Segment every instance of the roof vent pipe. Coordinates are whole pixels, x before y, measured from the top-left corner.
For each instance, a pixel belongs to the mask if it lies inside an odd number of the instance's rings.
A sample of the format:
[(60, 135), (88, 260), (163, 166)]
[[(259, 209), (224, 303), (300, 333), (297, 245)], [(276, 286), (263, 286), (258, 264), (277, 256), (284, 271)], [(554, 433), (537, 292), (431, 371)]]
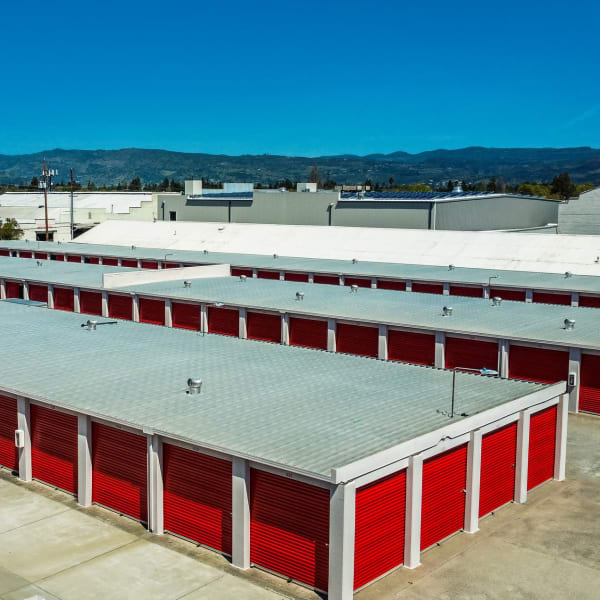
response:
[(353, 258), (352, 260), (352, 264), (356, 264), (358, 262), (356, 258)]
[(350, 286), (351, 292), (352, 293), (357, 293), (358, 289), (358, 285), (354, 284)]
[(208, 250), (206, 249), (204, 249), (203, 252), (204, 254), (208, 254)]
[(304, 298), (304, 292), (299, 291), (297, 292), (296, 293), (296, 300), (298, 301), (302, 301)]
[(200, 394), (201, 391), (202, 381), (200, 378), (188, 378), (187, 383), (188, 390), (187, 391), (188, 394)]
[(447, 317), (451, 316), (453, 311), (453, 308), (448, 306), (444, 306), (442, 312), (442, 316)]
[(278, 256), (275, 252), (273, 255), (274, 260), (275, 259), (279, 258), (278, 257)]
[(573, 274), (569, 271), (566, 271), (564, 274), (565, 278), (570, 278), (572, 275)]
[(191, 281), (187, 280), (184, 280), (184, 287), (186, 288), (190, 288), (191, 286)]
[(239, 276), (239, 278), (241, 282), (246, 282), (247, 278), (247, 276), (243, 274)]
[(568, 319), (568, 318), (564, 320), (564, 329), (567, 330), (573, 330), (575, 326), (576, 321), (573, 319)]
[(86, 325), (87, 329), (90, 330), (96, 330), (98, 324), (96, 320), (87, 320)]
[(495, 306), (499, 306), (501, 303), (502, 302), (502, 298), (498, 296), (496, 296), (492, 298), (492, 305)]
[(448, 265), (448, 270), (451, 271), (455, 269), (455, 265), (451, 264)]

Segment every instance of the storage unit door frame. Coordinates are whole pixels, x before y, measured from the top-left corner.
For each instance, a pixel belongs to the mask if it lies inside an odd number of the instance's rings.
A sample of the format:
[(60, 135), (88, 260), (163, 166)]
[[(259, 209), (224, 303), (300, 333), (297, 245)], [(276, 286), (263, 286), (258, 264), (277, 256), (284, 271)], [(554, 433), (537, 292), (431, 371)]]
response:
[(284, 281), (291, 281), (304, 283), (308, 283), (309, 278), (307, 273), (289, 272), (285, 272), (284, 277)]
[(450, 336), (446, 336), (445, 347), (445, 368), (450, 369), (461, 367), (479, 369), (485, 368), (493, 370), (498, 370), (499, 360), (498, 341), (487, 341), (456, 337)]
[(429, 283), (423, 282), (413, 281), (411, 291), (418, 293), (424, 293), (442, 295), (443, 293), (443, 284), (439, 283)]
[(234, 337), (239, 337), (239, 310), (236, 308), (226, 308), (209, 306), (207, 311), (208, 323), (208, 333), (222, 335), (226, 335)]
[(379, 332), (377, 327), (358, 325), (338, 322), (336, 329), (336, 350), (340, 353), (345, 353), (377, 358), (378, 354), (378, 348)]
[(492, 287), (490, 290), (490, 297), (499, 297), (503, 299), (503, 300), (525, 302), (526, 298), (526, 294), (525, 290), (513, 289), (496, 288)]
[(550, 292), (545, 292), (533, 290), (533, 294), (532, 299), (534, 303), (540, 303), (556, 305), (564, 305), (569, 306), (571, 303), (571, 294), (565, 293), (565, 294)]
[(531, 414), (530, 421), (527, 489), (530, 490), (554, 477), (554, 466), (556, 443), (557, 406), (553, 406)]
[(29, 300), (37, 301), (45, 303), (49, 302), (48, 301), (48, 289), (47, 285), (39, 284), (29, 284)]
[(125, 320), (133, 320), (133, 298), (130, 296), (108, 293), (108, 311), (109, 317)]
[(139, 322), (165, 326), (165, 301), (161, 299), (139, 297)]
[(383, 289), (401, 291), (406, 291), (406, 281), (395, 280), (377, 279), (377, 289)]
[(319, 274), (315, 273), (313, 277), (313, 282), (316, 284), (335, 285), (339, 285), (339, 276), (335, 275), (323, 274)]
[(201, 330), (201, 308), (199, 304), (195, 304), (172, 301), (171, 307), (172, 325), (175, 328), (179, 328), (197, 331)]
[(276, 343), (281, 343), (281, 315), (275, 314), (251, 311), (247, 311), (247, 338), (251, 339)]
[(15, 399), (0, 395), (0, 465), (14, 471), (18, 471), (18, 451), (15, 445), (15, 430), (18, 429), (18, 407), (17, 400)]
[(102, 292), (95, 292), (87, 290), (80, 290), (79, 296), (80, 300), (80, 312), (86, 314), (98, 315), (98, 316), (102, 315)]
[(596, 414), (600, 414), (600, 355), (582, 354), (581, 359), (580, 385), (579, 400), (579, 410)]
[(74, 310), (74, 290), (71, 288), (64, 288), (55, 286), (53, 290), (54, 308), (58, 310), (63, 310), (71, 312), (75, 311)]
[(257, 278), (261, 279), (278, 280), (280, 279), (280, 276), (279, 271), (263, 270), (258, 270), (257, 273)]
[(388, 329), (388, 360), (392, 360), (397, 361), (434, 367), (435, 363), (435, 334), (430, 334)]
[(289, 323), (289, 344), (292, 346), (298, 346), (318, 349), (327, 350), (328, 322), (312, 319), (308, 319), (290, 316)]
[(569, 362), (569, 353), (565, 350), (557, 350), (511, 344), (509, 352), (509, 378), (518, 379), (543, 383), (555, 383), (568, 378)]
[(454, 296), (465, 297), (483, 298), (483, 288), (474, 286), (466, 286), (456, 285), (450, 284), (450, 295)]
[(360, 277), (350, 277), (344, 277), (344, 286), (350, 286), (355, 285), (359, 287), (366, 288), (371, 288), (371, 279), (364, 278)]

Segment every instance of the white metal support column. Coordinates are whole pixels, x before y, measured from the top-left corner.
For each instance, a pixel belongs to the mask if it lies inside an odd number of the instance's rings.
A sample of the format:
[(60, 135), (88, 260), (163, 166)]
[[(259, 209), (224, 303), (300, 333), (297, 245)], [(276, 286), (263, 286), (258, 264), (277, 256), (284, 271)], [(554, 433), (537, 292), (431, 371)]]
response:
[(339, 274), (338, 277), (338, 283), (340, 286), (344, 286), (345, 284), (345, 278), (343, 274)]
[(283, 271), (279, 271), (279, 279), (280, 281), (284, 281), (285, 279), (285, 272)]
[(371, 278), (371, 286), (369, 286), (373, 289), (377, 289), (377, 279), (375, 278)]
[(160, 536), (164, 533), (163, 489), (163, 446), (161, 438), (155, 434), (147, 434), (148, 503), (148, 527), (149, 531)]
[(104, 264), (103, 263), (103, 258), (104, 257), (100, 256), (98, 258), (99, 263), (98, 261), (99, 266), (100, 265)]
[(308, 273), (308, 283), (314, 283), (314, 273)]
[(406, 287), (406, 291), (408, 292), (412, 292), (412, 281), (410, 280), (406, 280), (405, 283)]
[(85, 263), (85, 256), (83, 255), (80, 256), (80, 261), (81, 263)]
[(132, 315), (133, 319), (131, 319), (135, 322), (139, 322), (139, 298), (136, 294), (132, 298)]
[(0, 279), (0, 298), (1, 300), (5, 300), (6, 298), (6, 283), (4, 279)]
[(336, 323), (335, 319), (328, 319), (327, 324), (327, 351), (332, 352), (336, 352)]
[(475, 533), (479, 530), (478, 526), (479, 516), (480, 481), (481, 465), (482, 433), (478, 429), (471, 432), (470, 440), (468, 444), (467, 467), (466, 494), (465, 516), (464, 529), (465, 533)]
[(92, 502), (92, 429), (90, 416), (85, 415), (78, 415), (78, 484), (77, 493), (78, 503), (82, 506), (86, 507), (91, 506)]
[(501, 378), (509, 378), (509, 361), (510, 345), (509, 341), (504, 339), (500, 339), (498, 343), (499, 345), (499, 374)]
[(381, 360), (388, 360), (388, 327), (384, 324), (380, 324), (378, 330), (378, 358)]
[(25, 281), (24, 281), (22, 285), (23, 285), (23, 294), (24, 300), (29, 300), (29, 283)]
[(248, 461), (240, 458), (234, 458), (232, 465), (232, 564), (241, 569), (246, 569), (250, 568), (250, 470)]
[(208, 308), (206, 303), (201, 303), (200, 308), (201, 313), (200, 316), (200, 330), (203, 334), (208, 332)]
[(19, 398), (17, 402), (18, 418), (18, 429), (23, 431), (24, 441), (24, 446), (18, 449), (18, 461), (19, 479), (25, 482), (32, 481), (31, 439), (30, 430), (30, 403), (28, 399), (23, 398)]
[(437, 368), (445, 368), (445, 333), (442, 331), (437, 331), (435, 334), (435, 359), (434, 366)]
[(289, 345), (290, 341), (289, 340), (289, 314), (285, 313), (281, 313), (281, 345)]
[(172, 327), (172, 302), (169, 298), (165, 298), (165, 326), (168, 327)]
[(353, 596), (354, 564), (355, 514), (355, 506), (356, 488), (353, 482), (345, 484), (339, 484), (331, 491), (330, 500), (329, 549), (329, 569), (328, 596), (329, 600), (351, 600)]
[(141, 259), (137, 259), (137, 268), (140, 269), (142, 268), (142, 261)]
[(421, 455), (414, 455), (409, 458), (406, 479), (406, 501), (405, 534), (404, 566), (410, 569), (414, 569), (420, 565), (421, 528), (422, 487), (423, 459)]
[(122, 258), (118, 257), (120, 258), (117, 258), (117, 266), (122, 267)]
[(529, 303), (533, 302), (533, 290), (531, 289), (525, 289), (525, 302)]
[(581, 368), (581, 349), (577, 348), (569, 348), (569, 373), (575, 373), (575, 386), (568, 386), (569, 404), (569, 410), (573, 412), (578, 412), (580, 388)]
[(448, 283), (444, 283), (442, 284), (443, 288), (442, 294), (445, 296), (449, 296), (450, 294), (450, 284)]
[(257, 278), (258, 276), (258, 270), (255, 268), (253, 268), (252, 271), (252, 278)]
[(47, 290), (47, 304), (49, 309), (54, 309), (54, 289), (53, 285), (49, 284), (48, 283)]
[(109, 316), (108, 294), (108, 292), (106, 291), (102, 291), (101, 308), (102, 317), (106, 317), (105, 318)]
[(517, 447), (516, 458), (515, 481), (515, 502), (520, 503), (525, 503), (527, 499), (528, 460), (529, 454), (529, 445), (530, 415), (526, 411), (521, 411), (518, 422), (517, 433)]
[(484, 286), (483, 289), (483, 298), (485, 299), (489, 299), (491, 295), (491, 290), (489, 286)]
[(80, 289), (76, 287), (73, 291), (74, 312), (76, 313), (80, 313), (81, 311), (80, 298)]
[(578, 307), (579, 305), (579, 293), (577, 292), (572, 292), (571, 297), (571, 306), (574, 307)]
[(567, 442), (568, 415), (569, 409), (569, 394), (564, 394), (560, 396), (557, 409), (557, 418), (556, 441), (555, 454), (554, 479), (562, 482), (565, 478)]
[(247, 339), (247, 312), (245, 308), (239, 308), (239, 339)]

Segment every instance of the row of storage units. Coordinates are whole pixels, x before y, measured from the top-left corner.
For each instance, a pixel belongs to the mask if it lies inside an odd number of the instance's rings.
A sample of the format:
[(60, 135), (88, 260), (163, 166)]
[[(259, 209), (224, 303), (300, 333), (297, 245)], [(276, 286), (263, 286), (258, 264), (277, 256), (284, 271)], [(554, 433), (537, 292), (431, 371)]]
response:
[[(204, 326), (202, 304), (154, 297), (134, 296), (113, 291), (106, 292), (106, 309), (103, 310), (103, 292), (83, 289), (75, 293), (73, 288), (52, 286), (53, 308), (70, 311), (75, 310), (76, 299), (82, 313), (185, 329), (210, 333), (358, 355), (441, 368), (495, 369), (504, 377), (547, 383), (568, 380), (573, 373), (571, 410), (600, 414), (600, 351), (584, 350), (543, 346), (525, 342), (510, 342), (496, 339), (465, 337), (435, 332), (369, 325), (302, 315), (284, 315), (228, 306), (205, 305)], [(28, 283), (28, 299), (48, 302), (48, 285)], [(8, 298), (23, 298), (23, 283), (5, 280), (5, 293)]]
[[(398, 468), (379, 477), (377, 473), (342, 484), (355, 497), (344, 519), (353, 533), (353, 553), (343, 559), (346, 584), (330, 590), (330, 598), (350, 598), (350, 594), (404, 564), (411, 567), (419, 565), (420, 553), (459, 531), (476, 532), (478, 520), (512, 501), (525, 502), (528, 491), (551, 479), (563, 479), (566, 436), (566, 396), (557, 396), (457, 437), (449, 446), (431, 448), (407, 459)], [(24, 480), (34, 479), (76, 495), (82, 505), (94, 503), (148, 524), (155, 533), (169, 532), (235, 558), (233, 563), (240, 566), (233, 544), (240, 537), (234, 533), (235, 477), (235, 457), (212, 453), (171, 440), (140, 432), (28, 401), (0, 395), (0, 464), (14, 471)], [(330, 547), (341, 534), (331, 511), (338, 486), (243, 460), (245, 493), (249, 491), (247, 533), (250, 564), (326, 592), (339, 573), (332, 580), (329, 565), (333, 555)], [(29, 465), (14, 447), (16, 429), (28, 431)], [(158, 457), (160, 485), (152, 484), (152, 452)]]
[[(359, 277), (351, 275), (284, 271), (231, 266), (231, 274), (235, 276), (244, 275), (248, 277), (322, 284), (365, 287), (455, 296), (486, 298), (498, 296), (506, 300), (572, 306), (579, 306), (600, 308), (600, 295), (578, 293), (561, 290), (538, 290), (531, 288), (514, 288), (499, 286), (472, 285), (459, 283), (403, 280), (375, 277)], [(0, 256), (19, 256), (25, 258), (30, 258), (99, 264), (147, 269), (178, 268), (184, 266), (196, 266), (210, 263), (183, 263), (135, 258), (122, 258), (103, 256), (93, 256), (42, 252), (38, 251), (0, 249)]]

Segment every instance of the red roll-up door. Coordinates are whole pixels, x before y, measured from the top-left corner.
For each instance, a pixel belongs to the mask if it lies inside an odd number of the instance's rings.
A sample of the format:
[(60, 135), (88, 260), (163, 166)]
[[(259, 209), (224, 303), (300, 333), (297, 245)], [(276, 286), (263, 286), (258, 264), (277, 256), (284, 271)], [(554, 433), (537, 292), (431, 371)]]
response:
[(579, 295), (579, 306), (583, 307), (587, 307), (600, 308), (600, 296), (591, 296)]
[(530, 420), (529, 448), (528, 465), (528, 474), (527, 489), (529, 490), (554, 477), (554, 467), (556, 436), (557, 414), (557, 407), (553, 406), (531, 415)]
[(451, 337), (447, 336), (445, 350), (445, 367), (449, 369), (460, 367), (479, 369), (485, 368), (493, 370), (498, 369), (498, 343), (461, 338)]
[(201, 310), (199, 305), (186, 303), (172, 302), (172, 306), (171, 310), (172, 314), (172, 326), (176, 328), (180, 328), (198, 331), (200, 330), (200, 326)]
[(377, 286), (379, 289), (383, 289), (403, 291), (406, 290), (406, 281), (397, 281), (391, 280), (381, 279), (377, 281)]
[(64, 262), (65, 260), (65, 255), (61, 254), (51, 254), (50, 256), (50, 260), (58, 261), (60, 262)]
[(251, 499), (250, 518), (251, 522), (250, 547), (251, 562), (298, 581), (322, 590), (327, 590), (328, 584), (329, 524), (329, 490), (258, 470), (251, 469)]
[(17, 400), (0, 395), (0, 465), (8, 468), (14, 471), (18, 471), (18, 451), (15, 445), (15, 431), (18, 427)]
[(165, 325), (165, 304), (163, 300), (152, 299), (148, 298), (139, 298), (139, 318), (140, 322), (148, 323), (158, 325)]
[(158, 269), (158, 262), (154, 261), (142, 261), (141, 264), (141, 268), (144, 269)]
[(6, 249), (0, 249), (0, 256), (10, 256), (10, 251)]
[(109, 317), (127, 320), (132, 320), (133, 316), (133, 300), (131, 296), (127, 296), (116, 294), (108, 294), (108, 309)]
[(369, 279), (353, 277), (344, 277), (344, 285), (347, 286), (357, 285), (358, 287), (369, 288), (371, 287), (371, 280)]
[(89, 264), (98, 264), (100, 263), (100, 259), (99, 257), (91, 256), (89, 257), (85, 257), (84, 262), (88, 263)]
[(586, 354), (582, 354), (581, 359), (580, 387), (579, 398), (579, 410), (593, 413), (600, 414), (600, 356)]
[(317, 284), (339, 285), (339, 277), (335, 275), (314, 274), (313, 278), (313, 282)]
[(93, 479), (92, 494), (92, 501), (142, 521), (147, 521), (147, 442), (144, 436), (134, 434), (93, 422), (92, 427), (92, 475)]
[(463, 528), (465, 511), (465, 495), (467, 463), (467, 444), (458, 447), (424, 461), (423, 468), (422, 492), (421, 535), (421, 551)]
[(20, 258), (32, 258), (32, 252), (28, 251), (20, 251), (19, 254)]
[(357, 489), (355, 504), (355, 542), (354, 565), (354, 590), (358, 589), (404, 562), (405, 514), (406, 508), (406, 470), (394, 474)]
[(252, 269), (239, 268), (235, 267), (231, 267), (231, 275), (234, 276), (239, 276), (244, 275), (248, 277), (252, 277), (253, 273)]
[(123, 258), (121, 262), (122, 267), (138, 268), (138, 263), (137, 259), (127, 259)]
[(280, 315), (276, 315), (264, 313), (247, 311), (247, 338), (252, 339), (280, 343), (281, 341), (281, 319)]
[(336, 346), (337, 352), (353, 354), (372, 357), (378, 357), (378, 328), (348, 324), (338, 323), (336, 334)]
[(571, 294), (561, 294), (557, 293), (543, 292), (533, 291), (533, 303), (539, 303), (561, 305), (571, 305)]
[(412, 282), (412, 292), (424, 293), (435, 294), (443, 294), (443, 284), (437, 284), (418, 282)]
[(459, 296), (470, 297), (483, 298), (483, 288), (479, 287), (466, 286), (450, 285), (450, 295)]
[(524, 302), (526, 298), (525, 290), (519, 290), (500, 288), (490, 288), (490, 297), (500, 297), (503, 299), (511, 301), (520, 301)]
[(103, 265), (113, 266), (117, 266), (118, 264), (118, 259), (113, 257), (103, 257), (102, 259)]
[(300, 346), (327, 350), (327, 345), (328, 325), (326, 321), (323, 321), (293, 317), (290, 317), (289, 324), (289, 343), (293, 346)]
[(30, 410), (31, 444), (32, 460), (32, 474), (34, 478), (74, 494), (77, 490), (78, 448), (78, 430), (77, 417), (31, 403)]
[(74, 294), (73, 289), (65, 288), (54, 287), (53, 293), (54, 301), (54, 309), (69, 311), (74, 312)]
[(530, 347), (511, 345), (509, 353), (509, 377), (515, 379), (520, 379), (543, 383), (554, 383), (568, 378), (569, 353), (565, 351), (552, 350)]
[(280, 276), (278, 271), (258, 270), (257, 275), (258, 278), (275, 280), (279, 280)]
[(434, 366), (435, 362), (435, 336), (430, 334), (425, 334), (394, 330), (389, 329), (388, 332), (388, 359), (398, 361), (429, 366)]
[(85, 314), (98, 315), (102, 315), (102, 294), (98, 292), (80, 290), (80, 311)]
[(24, 295), (23, 288), (23, 284), (18, 282), (10, 281), (6, 281), (6, 298), (18, 298), (23, 299)]
[(287, 281), (304, 282), (308, 282), (308, 274), (306, 273), (302, 273), (286, 272), (284, 275), (285, 280)]
[(47, 303), (48, 299), (48, 290), (46, 285), (30, 284), (29, 287), (29, 300), (37, 301)]
[(67, 262), (77, 263), (81, 263), (81, 256), (77, 255), (67, 255)]
[(514, 499), (516, 456), (517, 432), (517, 423), (515, 422), (484, 435), (482, 439), (480, 483), (479, 516), (483, 516), (493, 511)]
[(47, 253), (43, 252), (36, 252), (35, 251), (34, 256), (36, 259), (42, 259), (47, 260), (48, 258), (48, 257)]
[(180, 264), (178, 263), (172, 263), (166, 262), (168, 263), (163, 263), (163, 267), (168, 269), (179, 268), (180, 268)]
[(221, 308), (209, 306), (208, 309), (208, 332), (216, 334), (238, 337), (239, 335), (239, 313), (238, 309)]
[(202, 454), (168, 444), (163, 444), (164, 502), (164, 526), (166, 530), (222, 552), (230, 554), (232, 545), (232, 471), (231, 462)]

